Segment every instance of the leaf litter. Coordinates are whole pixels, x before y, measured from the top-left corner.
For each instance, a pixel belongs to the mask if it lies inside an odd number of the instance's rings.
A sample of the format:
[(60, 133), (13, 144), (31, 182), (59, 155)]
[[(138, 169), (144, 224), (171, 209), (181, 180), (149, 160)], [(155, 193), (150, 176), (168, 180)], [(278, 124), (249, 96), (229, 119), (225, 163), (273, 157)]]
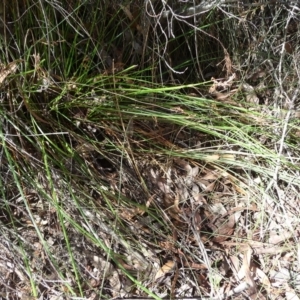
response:
[[(124, 168), (121, 173), (112, 167), (105, 168), (94, 161), (99, 155), (91, 142), (76, 140), (75, 151), (93, 175), (96, 168), (108, 186), (100, 187), (108, 193), (104, 196), (94, 191), (99, 182), (80, 185), (82, 194), (76, 195), (75, 199), (87, 199), (87, 195), (92, 195), (90, 204), (85, 202), (75, 208), (70, 185), (53, 167), (51, 175), (54, 183), (51, 187), (45, 178), (33, 178), (37, 185), (32, 188), (25, 187), (23, 196), (14, 197), (1, 212), (3, 223), (10, 224), (10, 213), (17, 218), (16, 230), (3, 233), (0, 245), (1, 277), (14, 284), (10, 289), (19, 291), (18, 299), (30, 299), (31, 288), (26, 280), (28, 272), (34, 274), (43, 294), (52, 293), (50, 299), (58, 298), (77, 290), (75, 260), (82, 277), (87, 297), (96, 300), (95, 290), (100, 289), (105, 296), (116, 298), (145, 297), (145, 293), (138, 281), (161, 297), (179, 298), (198, 295), (203, 299), (211, 295), (210, 299), (222, 299), (241, 296), (251, 299), (267, 299), (271, 291), (279, 299), (296, 299), (299, 288), (299, 250), (292, 249), (291, 245), (297, 245), (299, 232), (298, 209), (299, 199), (297, 190), (289, 195), (287, 186), (279, 182), (276, 186), (274, 195), (265, 195), (260, 191), (263, 178), (257, 177), (258, 184), (252, 189), (248, 185), (246, 173), (240, 173), (233, 168), (227, 171), (222, 162), (238, 163), (242, 156), (240, 152), (228, 150), (228, 154), (213, 150), (202, 155), (199, 159), (169, 158), (159, 155), (135, 156), (130, 153), (130, 142), (138, 148), (141, 141), (132, 138), (137, 133), (170, 149), (177, 149), (183, 158), (189, 147), (182, 148), (175, 145), (167, 132), (175, 131), (164, 124), (129, 120), (127, 140), (113, 127), (103, 121), (98, 127), (102, 127), (107, 141), (121, 144), (120, 149), (125, 149)], [(267, 76), (265, 71), (256, 71), (249, 79), (252, 83), (239, 86), (228, 52), (224, 47), (226, 76), (222, 79), (214, 78), (207, 93), (219, 103), (211, 102), (216, 113), (224, 105), (231, 107), (232, 115), (238, 118), (245, 118), (237, 109), (246, 108), (250, 110), (244, 124), (266, 126), (275, 113), (267, 105), (261, 106), (259, 102), (262, 95), (253, 82)], [(50, 195), (56, 194), (65, 213), (66, 221), (60, 222), (56, 204), (49, 198), (50, 207), (44, 208), (41, 199), (44, 189)], [(35, 56), (35, 70), (42, 83), (38, 88), (39, 94), (49, 90), (49, 83), (60, 84), (50, 80), (40, 67), (40, 58)], [(116, 50), (118, 59), (101, 72), (102, 76), (114, 75), (124, 69), (124, 64), (120, 58), (122, 50)], [(4, 85), (17, 70), (18, 60), (1, 67), (0, 84)], [(74, 114), (78, 128), (88, 123), (88, 116), (93, 114), (93, 108), (78, 109)], [(191, 152), (206, 152), (200, 141), (180, 131), (180, 140), (191, 141)], [(49, 125), (29, 104), (24, 96), (24, 107), (34, 119)], [(186, 107), (177, 105), (170, 109), (171, 113), (185, 115), (189, 121), (193, 116)], [(30, 268), (26, 269), (20, 259), (20, 253), (25, 250), (29, 254)], [(25, 160), (18, 151), (19, 147), (10, 141), (16, 159)], [(240, 103), (235, 98), (240, 93), (246, 93), (246, 103)], [(134, 20), (129, 7), (121, 7), (128, 19)], [(42, 244), (36, 233), (36, 229), (44, 235), (47, 247)], [(84, 130), (92, 138), (97, 130), (87, 126)], [(282, 122), (287, 114), (280, 108), (278, 122)], [(71, 174), (76, 168), (76, 162), (68, 159)], [(59, 267), (53, 265), (51, 253), (55, 253)], [(260, 137), (263, 144), (270, 142), (269, 136)], [(109, 202), (115, 205), (115, 215), (108, 208)], [(74, 216), (81, 225), (80, 229), (72, 223)], [(124, 272), (136, 280), (135, 288)], [(24, 200), (28, 206), (27, 211), (19, 207)], [(70, 239), (70, 244), (63, 238), (66, 230)], [(19, 240), (24, 244), (11, 244), (10, 240)], [(122, 202), (122, 197), (126, 197), (133, 202)], [(114, 78), (114, 84), (122, 82), (120, 78)], [(2, 166), (4, 175), (11, 173)], [(137, 30), (145, 36), (138, 23)], [(102, 50), (107, 61), (109, 55)], [(120, 198), (115, 204), (114, 195)], [(30, 170), (24, 165), (24, 169), (30, 174)], [(79, 87), (72, 83), (74, 90)], [(140, 46), (138, 41), (132, 44)], [(71, 250), (66, 254), (67, 246)], [(200, 145), (197, 150), (193, 145)]]

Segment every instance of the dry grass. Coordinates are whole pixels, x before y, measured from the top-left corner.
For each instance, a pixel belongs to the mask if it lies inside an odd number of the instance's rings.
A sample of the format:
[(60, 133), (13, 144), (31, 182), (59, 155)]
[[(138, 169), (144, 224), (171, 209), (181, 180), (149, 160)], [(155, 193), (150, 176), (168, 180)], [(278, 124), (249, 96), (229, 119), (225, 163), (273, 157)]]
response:
[(0, 4), (2, 46), (0, 80), (1, 89), (0, 206), (1, 237), (0, 246), (0, 296), (4, 299), (115, 299), (135, 297), (178, 299), (193, 297), (204, 299), (298, 299), (299, 279), (298, 237), (299, 227), (299, 113), (298, 108), (299, 86), (299, 7), (294, 3), (262, 3), (258, 6), (244, 1), (243, 5), (230, 2), (174, 2), (172, 6), (162, 1), (126, 1), (120, 5), (115, 1), (27, 1)]

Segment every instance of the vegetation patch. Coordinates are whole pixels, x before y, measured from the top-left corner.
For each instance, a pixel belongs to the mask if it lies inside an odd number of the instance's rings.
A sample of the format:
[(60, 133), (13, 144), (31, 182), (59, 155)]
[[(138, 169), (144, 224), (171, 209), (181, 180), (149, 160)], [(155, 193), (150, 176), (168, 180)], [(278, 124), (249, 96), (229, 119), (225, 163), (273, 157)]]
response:
[(155, 0), (139, 1), (73, 0), (59, 1), (5, 0), (0, 3), (0, 195), (0, 297), (4, 299), (183, 299), (190, 297), (198, 299), (298, 299), (299, 289), (299, 141), (300, 133), (299, 120), (299, 6), (296, 2), (263, 0), (256, 4), (251, 1), (169, 1)]

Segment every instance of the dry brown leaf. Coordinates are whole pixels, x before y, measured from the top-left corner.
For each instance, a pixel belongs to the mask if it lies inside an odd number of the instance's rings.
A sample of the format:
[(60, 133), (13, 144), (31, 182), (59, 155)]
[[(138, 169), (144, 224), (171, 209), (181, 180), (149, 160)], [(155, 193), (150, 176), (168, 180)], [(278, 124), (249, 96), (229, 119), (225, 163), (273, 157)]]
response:
[(255, 272), (260, 281), (263, 285), (269, 294), (271, 291), (271, 283), (268, 277), (261, 269), (257, 268), (255, 268)]
[(179, 166), (189, 174), (192, 172), (192, 168), (189, 163), (188, 161), (181, 159), (176, 159), (174, 160), (177, 165)]
[(250, 270), (251, 258), (252, 254), (252, 250), (250, 246), (247, 247), (249, 248), (245, 251), (243, 259), (243, 268), (245, 273), (245, 277), (246, 283), (247, 283), (249, 288), (248, 289), (249, 295), (251, 299), (256, 299), (257, 291), (256, 284), (253, 278)]
[(121, 4), (120, 5), (121, 9), (123, 10), (125, 14), (129, 19), (131, 21), (133, 21), (134, 18), (131, 12), (130, 11), (130, 5), (124, 6)]
[(245, 195), (246, 197), (247, 193), (242, 187), (238, 185), (233, 181), (231, 179), (231, 184), (232, 184), (236, 191), (237, 192), (241, 194), (241, 195)]
[(179, 209), (179, 204), (180, 198), (179, 193), (176, 193), (175, 199), (174, 202), (174, 210), (177, 212), (181, 212), (180, 207)]
[(250, 245), (254, 251), (256, 255), (263, 254), (282, 254), (280, 253), (285, 252), (290, 249), (287, 247), (276, 247), (273, 245), (261, 242), (249, 240), (247, 243), (236, 242), (228, 241), (224, 241), (222, 244), (223, 247), (228, 248), (233, 247), (238, 248), (241, 252), (245, 251), (248, 247)]
[(161, 278), (162, 277), (167, 273), (171, 272), (175, 266), (175, 262), (170, 260), (162, 266), (158, 271), (155, 276), (154, 281), (155, 281)]
[[(146, 207), (149, 208), (153, 201), (154, 201), (156, 194), (154, 194), (151, 196), (150, 197), (147, 201), (146, 203)], [(145, 211), (146, 210), (142, 211), (141, 215), (143, 215)]]
[(284, 47), (286, 52), (289, 54), (293, 54), (293, 53), (295, 49), (295, 47), (289, 42), (285, 42), (285, 43)]
[(265, 248), (262, 244), (261, 246), (257, 246), (257, 248), (255, 248), (255, 254), (280, 254), (287, 251), (290, 248), (286, 247), (277, 247), (271, 246), (273, 247)]
[(212, 94), (215, 99), (217, 100), (224, 101), (227, 103), (230, 104), (235, 104), (235, 102), (234, 101), (230, 101), (230, 98), (229, 101), (225, 101), (225, 100), (226, 100), (235, 94), (238, 90), (239, 89), (233, 89), (232, 91), (225, 93), (217, 92), (217, 91)]
[(300, 300), (300, 299), (297, 294), (295, 290), (291, 289), (285, 293), (286, 297), (286, 300)]
[(184, 263), (184, 266), (194, 269), (201, 270), (206, 270), (208, 269), (207, 265), (203, 264), (195, 263), (192, 262), (192, 263), (185, 262), (187, 263)]
[(119, 277), (119, 273), (115, 270), (109, 278), (109, 280), (113, 296), (114, 297), (120, 296), (119, 295), (119, 291), (120, 293), (121, 287), (122, 285)]
[(223, 203), (219, 202), (218, 202), (216, 203), (215, 203), (209, 206), (210, 210), (213, 214), (214, 216), (215, 214), (215, 219), (213, 220), (217, 220), (217, 218), (222, 217), (227, 215), (227, 211), (224, 206)]
[(199, 167), (197, 166), (193, 167), (192, 166), (190, 173), (187, 175), (190, 176), (193, 178), (198, 175), (199, 171)]
[[(224, 58), (225, 62), (225, 66), (224, 66), (226, 70), (226, 72), (227, 78), (232, 72), (232, 62), (230, 56), (228, 52), (225, 48), (223, 48), (225, 57)], [(235, 73), (233, 74), (229, 77), (228, 81), (231, 80), (235, 79), (236, 78), (236, 74)]]
[(217, 227), (218, 228), (214, 231), (215, 237), (213, 237), (213, 241), (218, 242), (216, 243), (221, 243), (226, 240), (231, 236), (234, 231), (235, 224), (236, 220), (235, 221), (235, 216), (234, 214), (229, 217), (228, 222), (224, 223)]
[(112, 275), (114, 268), (112, 264), (106, 260), (101, 258), (102, 257), (97, 256), (93, 256), (93, 264), (103, 275), (106, 278)]
[(211, 94), (212, 94), (218, 90), (224, 90), (230, 88), (232, 88), (231, 87), (233, 83), (236, 78), (236, 74), (234, 73), (227, 79), (229, 80), (224, 81), (218, 80), (214, 78), (210, 79), (213, 81), (213, 85), (210, 87), (209, 92)]
[(271, 230), (268, 242), (271, 244), (277, 244), (282, 242), (286, 240), (291, 238), (292, 237), (292, 233), (286, 230), (284, 232), (283, 230), (278, 234), (277, 230)]
[(13, 73), (17, 70), (17, 64), (19, 61), (20, 60), (15, 60), (17, 61), (14, 61), (10, 63), (0, 70), (0, 84), (2, 84), (7, 77), (9, 75)]
[(174, 107), (170, 108), (171, 111), (179, 114), (186, 114), (186, 112), (179, 106)]
[(135, 209), (127, 208), (122, 208), (118, 213), (119, 216), (128, 221), (129, 221), (136, 216), (136, 212)]
[(230, 256), (229, 259), (231, 264), (233, 268), (233, 270), (237, 275), (238, 273), (238, 272), (240, 269), (240, 259), (236, 256)]
[(208, 180), (215, 180), (219, 178), (220, 177), (220, 173), (219, 175), (216, 171), (212, 171), (210, 172), (209, 172), (205, 175), (202, 177), (201, 178), (201, 179)]
[(243, 91), (246, 93), (246, 99), (248, 103), (253, 103), (257, 104), (259, 103), (259, 99), (256, 94), (255, 89), (250, 85), (246, 83), (245, 82), (242, 86)]
[(213, 183), (208, 184), (205, 189), (204, 191), (207, 192), (212, 192), (215, 188), (215, 186), (216, 182), (211, 182)]
[[(248, 210), (257, 211), (257, 208), (253, 206), (249, 207), (238, 207), (234, 208), (229, 211), (226, 212), (225, 208), (224, 207), (221, 203), (217, 203), (213, 205), (212, 204), (211, 208), (214, 215), (221, 215), (220, 217), (216, 217), (212, 222), (214, 224), (215, 228), (215, 229), (212, 228), (215, 235), (217, 235), (212, 239), (216, 242), (220, 243), (224, 243), (228, 237), (230, 237), (234, 231), (236, 222), (237, 222), (240, 217), (243, 210)], [(227, 222), (224, 220), (228, 215), (229, 217)], [(225, 244), (228, 245), (228, 243)]]
[(200, 273), (201, 274), (195, 275), (197, 276), (196, 278), (199, 284), (199, 286), (200, 286), (205, 289), (208, 290), (210, 289), (210, 285), (208, 280), (207, 277)]

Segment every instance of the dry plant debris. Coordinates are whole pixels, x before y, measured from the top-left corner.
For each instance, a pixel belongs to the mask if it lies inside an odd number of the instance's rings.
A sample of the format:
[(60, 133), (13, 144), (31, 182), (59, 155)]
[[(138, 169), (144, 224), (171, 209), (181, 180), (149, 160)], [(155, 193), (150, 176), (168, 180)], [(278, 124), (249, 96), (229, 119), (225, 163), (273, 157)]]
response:
[[(5, 1), (0, 4), (1, 39), (14, 47), (4, 50), (0, 70), (1, 104), (1, 184), (0, 297), (4, 299), (93, 299), (188, 299), (298, 299), (299, 291), (299, 123), (298, 99), (299, 95), (299, 8), (295, 2), (275, 1), (258, 3), (230, 1), (194, 1), (193, 6), (185, 1), (155, 1), (119, 3), (113, 1), (105, 6), (104, 2), (90, 1), (84, 2), (72, 0), (64, 7), (56, 1), (37, 2), (13, 1), (16, 12)], [(32, 20), (46, 21), (27, 29)], [(38, 36), (37, 27), (51, 29)], [(21, 39), (18, 43), (18, 29), (11, 27), (15, 22), (18, 26)], [(63, 64), (71, 55), (70, 65)], [(104, 10), (108, 18), (101, 14)]]

